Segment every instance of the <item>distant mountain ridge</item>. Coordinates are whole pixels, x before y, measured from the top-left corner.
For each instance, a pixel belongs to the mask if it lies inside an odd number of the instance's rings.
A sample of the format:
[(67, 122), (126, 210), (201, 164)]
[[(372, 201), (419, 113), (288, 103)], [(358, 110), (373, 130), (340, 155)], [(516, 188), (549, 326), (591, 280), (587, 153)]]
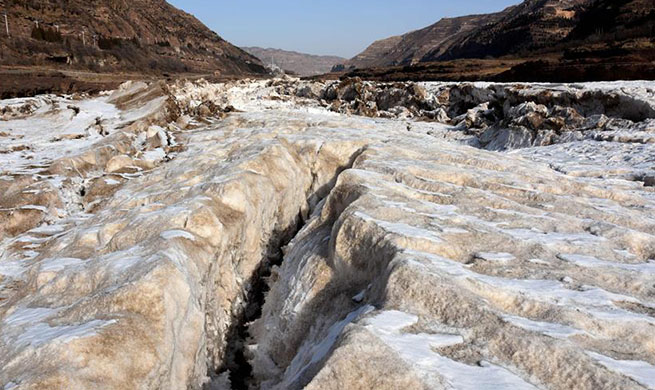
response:
[(343, 64), (344, 70), (398, 66), (466, 59), (485, 59), (506, 57), (521, 59), (538, 59), (542, 56), (586, 57), (589, 61), (620, 56), (634, 60), (647, 62), (654, 53), (655, 45), (652, 39), (655, 34), (655, 0), (526, 0), (497, 13), (443, 19), (432, 25), (406, 34), (377, 41), (364, 51)]
[(436, 51), (442, 51), (454, 42), (480, 27), (499, 20), (507, 10), (499, 13), (484, 15), (473, 15), (454, 18), (445, 18), (430, 26), (400, 36), (396, 36), (374, 42), (364, 51), (345, 63), (346, 68), (354, 67), (361, 68), (385, 66), (406, 65), (422, 61), (427, 54)]
[(301, 76), (309, 76), (321, 74), (329, 72), (333, 66), (346, 60), (345, 58), (336, 56), (326, 56), (314, 55), (278, 49), (255, 47), (243, 47), (242, 49), (260, 59), (263, 63), (268, 65), (272, 62), (283, 70), (290, 71)]
[(213, 73), (227, 75), (262, 74), (267, 72), (258, 59), (224, 40), (193, 16), (172, 6), (163, 0), (0, 0), (0, 8), (7, 11), (10, 37), (6, 36), (3, 20), (0, 38), (0, 65), (23, 65), (52, 66), (108, 72), (116, 71)]
[(566, 38), (575, 27), (581, 10), (592, 3), (592, 0), (527, 0), (522, 3), (508, 9), (494, 22), (472, 31), (468, 35), (460, 37), (446, 48), (435, 48), (431, 53), (424, 57), (422, 61), (447, 60), (461, 58), (473, 58), (496, 57), (511, 54), (525, 54), (550, 47)]

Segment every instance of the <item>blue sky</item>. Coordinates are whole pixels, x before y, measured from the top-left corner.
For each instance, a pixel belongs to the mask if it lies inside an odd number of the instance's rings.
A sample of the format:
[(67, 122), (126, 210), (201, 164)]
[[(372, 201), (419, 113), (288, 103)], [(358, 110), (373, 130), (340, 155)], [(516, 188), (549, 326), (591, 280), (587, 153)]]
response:
[(441, 18), (497, 11), (521, 1), (518, 0), (321, 0), (167, 0), (174, 5), (193, 14), (225, 39), (238, 46), (251, 46), (272, 47), (314, 54), (337, 55), (349, 58), (360, 52), (375, 40), (403, 33), (430, 25)]

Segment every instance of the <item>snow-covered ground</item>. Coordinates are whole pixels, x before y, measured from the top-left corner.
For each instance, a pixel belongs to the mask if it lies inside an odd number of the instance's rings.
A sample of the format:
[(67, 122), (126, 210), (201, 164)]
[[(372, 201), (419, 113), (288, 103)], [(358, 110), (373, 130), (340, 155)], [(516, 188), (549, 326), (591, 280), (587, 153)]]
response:
[(649, 179), (655, 172), (653, 83), (599, 83), (574, 85), (450, 84), (443, 83), (383, 85), (265, 80), (228, 83), (129, 84), (95, 98), (44, 96), (0, 102), (0, 375), (0, 389), (53, 388), (230, 388), (231, 384), (274, 389), (413, 389), (652, 389), (655, 384), (655, 191)]
[(114, 105), (107, 103), (107, 97), (82, 100), (75, 100), (69, 97), (61, 97), (44, 95), (33, 98), (5, 100), (0, 103), (0, 109), (19, 111), (24, 107), (30, 107), (30, 113), (13, 118), (7, 118), (0, 123), (0, 133), (2, 133), (2, 147), (0, 165), (0, 171), (21, 174), (37, 174), (56, 159), (76, 153), (102, 139), (103, 127), (107, 126), (111, 131), (119, 117), (119, 111)]

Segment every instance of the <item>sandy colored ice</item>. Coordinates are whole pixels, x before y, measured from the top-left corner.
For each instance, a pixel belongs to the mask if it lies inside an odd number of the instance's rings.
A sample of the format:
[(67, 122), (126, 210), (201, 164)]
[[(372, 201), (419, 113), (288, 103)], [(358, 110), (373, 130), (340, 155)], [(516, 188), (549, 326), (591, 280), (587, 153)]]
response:
[[(553, 138), (553, 143), (505, 152), (483, 150), (473, 124), (477, 110), (459, 122), (417, 121), (411, 97), (373, 117), (356, 116), (321, 101), (320, 96), (297, 96), (331, 87), (284, 79), (226, 84), (180, 83), (171, 86), (127, 84), (120, 91), (79, 101), (58, 97), (37, 98), (35, 111), (3, 121), (0, 131), (16, 130), (34, 148), (2, 154), (2, 184), (12, 229), (3, 229), (0, 245), (0, 389), (13, 389), (225, 389), (235, 377), (234, 346), (239, 347), (252, 371), (245, 385), (266, 389), (652, 389), (655, 383), (655, 191), (643, 181), (655, 168), (647, 141), (641, 149), (621, 138), (597, 140), (581, 130), (578, 139)], [(652, 133), (646, 107), (653, 107), (651, 86), (598, 84), (578, 86), (603, 93), (629, 94), (642, 105), (625, 129), (646, 140)], [(64, 119), (75, 110), (61, 105), (79, 107), (76, 135), (64, 140), (72, 152), (60, 157), (37, 135), (45, 114), (54, 117), (56, 138), (73, 131)], [(266, 292), (261, 316), (246, 324), (254, 292)], [(535, 85), (521, 94), (537, 97), (549, 88), (558, 93), (577, 91), (574, 86)], [(509, 125), (543, 109), (521, 107), (501, 123)], [(437, 104), (445, 85), (426, 84), (424, 98)], [(235, 344), (237, 326), (244, 326), (249, 336)], [(475, 95), (494, 87), (476, 83)], [(492, 142), (503, 141), (498, 127)]]

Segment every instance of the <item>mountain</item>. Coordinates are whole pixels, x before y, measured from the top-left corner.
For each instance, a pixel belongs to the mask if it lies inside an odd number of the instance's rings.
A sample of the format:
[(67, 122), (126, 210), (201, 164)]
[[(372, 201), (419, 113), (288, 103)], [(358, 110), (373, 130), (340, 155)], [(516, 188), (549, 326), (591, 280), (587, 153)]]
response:
[(403, 40), (403, 36), (394, 36), (388, 38), (376, 41), (373, 43), (362, 52), (343, 64), (347, 68), (366, 68), (370, 67), (391, 65), (394, 61), (389, 58), (390, 54), (399, 43)]
[(509, 9), (497, 20), (493, 23), (474, 30), (465, 36), (461, 36), (447, 48), (435, 48), (421, 60), (425, 61), (444, 60), (463, 58), (474, 58), (497, 57), (510, 54), (527, 55), (533, 52), (549, 48), (565, 39), (576, 26), (581, 11), (593, 2), (589, 0), (527, 0), (522, 3)]
[(655, 3), (651, 0), (597, 0), (581, 10), (579, 21), (568, 38), (573, 41), (577, 40), (592, 39), (603, 41), (633, 40), (643, 38), (652, 38), (655, 33)]
[(654, 78), (655, 74), (652, 64), (655, 59), (655, 0), (527, 0), (498, 13), (441, 20), (432, 26), (403, 35), (376, 42), (370, 48), (332, 71), (347, 70), (347, 76), (389, 81), (408, 80), (450, 80), (545, 81), (562, 82)]
[(445, 18), (430, 26), (400, 36), (396, 36), (374, 42), (367, 49), (344, 64), (346, 68), (363, 68), (383, 66), (406, 65), (421, 61), (425, 55), (433, 51), (442, 51), (460, 38), (466, 37), (472, 31), (499, 20), (507, 11), (484, 15), (475, 15), (453, 18)]
[(398, 37), (394, 37), (375, 42), (363, 52), (345, 63), (345, 68), (360, 68), (403, 65), (407, 65), (424, 62), (462, 58), (476, 58), (495, 57), (512, 53), (542, 48), (565, 38), (575, 27), (576, 7), (590, 2), (590, 0), (528, 0), (516, 6), (509, 7), (501, 12), (482, 15), (473, 15), (454, 18), (445, 18), (430, 26)]
[(128, 71), (150, 73), (208, 73), (226, 75), (260, 74), (267, 72), (259, 60), (224, 40), (191, 15), (161, 0), (1, 0), (0, 7), (6, 10), (10, 37), (6, 36), (4, 24), (0, 40), (0, 65), (25, 65), (90, 70), (100, 72)]
[(335, 64), (343, 63), (346, 59), (338, 56), (325, 56), (313, 55), (291, 51), (287, 51), (279, 49), (252, 47), (243, 47), (242, 49), (256, 57), (266, 64), (273, 63), (284, 70), (289, 71), (301, 76), (309, 76), (321, 74), (329, 72)]

